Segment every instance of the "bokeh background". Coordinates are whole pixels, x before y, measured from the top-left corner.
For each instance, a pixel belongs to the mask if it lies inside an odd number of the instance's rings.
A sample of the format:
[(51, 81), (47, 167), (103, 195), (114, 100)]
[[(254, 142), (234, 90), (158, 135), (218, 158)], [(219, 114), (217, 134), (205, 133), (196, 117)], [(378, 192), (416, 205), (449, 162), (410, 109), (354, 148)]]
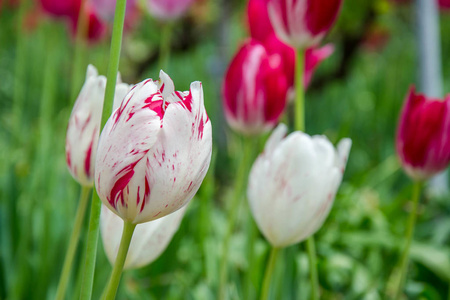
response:
[[(306, 94), (306, 121), (308, 134), (324, 134), (334, 143), (344, 136), (352, 138), (353, 144), (344, 179), (329, 217), (316, 237), (322, 299), (386, 299), (392, 292), (393, 270), (400, 255), (412, 184), (401, 169), (395, 153), (394, 140), (399, 111), (409, 86), (418, 80), (418, 58), (416, 36), (416, 17), (413, 5), (384, 0), (345, 0), (338, 22), (325, 41), (335, 44), (335, 53), (320, 65)], [(84, 71), (88, 63), (95, 65), (101, 74), (106, 74), (109, 54), (110, 35), (89, 43), (85, 55), (80, 60), (82, 72), (73, 78), (75, 40), (66, 21), (45, 16), (32, 0), (24, 9), (19, 2), (2, 0), (0, 8), (0, 299), (50, 299), (54, 296), (78, 200), (79, 187), (69, 174), (65, 162), (64, 146), (67, 123), (76, 96), (84, 80)], [(219, 280), (219, 267), (235, 173), (239, 163), (241, 138), (229, 130), (224, 119), (221, 103), (222, 80), (229, 61), (248, 34), (245, 0), (198, 0), (184, 17), (174, 23), (171, 41), (171, 57), (166, 72), (173, 78), (177, 90), (187, 90), (193, 80), (203, 81), (206, 107), (213, 126), (214, 152), (210, 170), (197, 196), (193, 199), (178, 231), (168, 248), (155, 263), (141, 269), (124, 272), (117, 299), (216, 299)], [(406, 289), (409, 299), (447, 299), (450, 281), (450, 200), (448, 195), (438, 197), (425, 193), (420, 204), (415, 238), (411, 251), (411, 266)], [(158, 78), (159, 47), (162, 25), (142, 11), (124, 34), (120, 71), (124, 82), (133, 84), (148, 78)], [(243, 202), (229, 253), (229, 299), (254, 299), (260, 283), (270, 247), (259, 233), (255, 245), (255, 265), (250, 268), (247, 260), (246, 237), (252, 221)], [(276, 269), (274, 284), (276, 299), (306, 299), (309, 294), (308, 259), (303, 245), (299, 244), (285, 249)], [(440, 10), (444, 93), (450, 93), (450, 11)], [(111, 269), (99, 240), (93, 298), (98, 299)], [(78, 250), (67, 299), (78, 299), (83, 253), (86, 245), (82, 242)], [(23, 103), (17, 107), (13, 100), (18, 92)], [(255, 143), (255, 154), (263, 146)], [(255, 288), (249, 290), (248, 280)]]

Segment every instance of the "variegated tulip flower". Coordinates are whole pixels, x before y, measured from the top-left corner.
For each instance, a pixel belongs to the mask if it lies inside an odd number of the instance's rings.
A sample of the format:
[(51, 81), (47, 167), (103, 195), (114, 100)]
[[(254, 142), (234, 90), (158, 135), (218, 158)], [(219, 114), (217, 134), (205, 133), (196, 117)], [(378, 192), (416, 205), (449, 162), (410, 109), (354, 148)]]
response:
[(281, 123), (274, 131), (266, 144), (264, 152), (257, 158), (251, 170), (247, 192), (251, 210), (259, 229), (274, 248), (286, 247), (304, 240), (311, 236), (321, 227), (329, 213), (342, 178), (351, 146), (351, 140), (347, 138), (340, 141), (336, 150), (326, 136), (310, 136), (302, 132), (294, 132), (285, 138), (287, 127)]
[(309, 47), (318, 45), (331, 28), (337, 18), (342, 2), (342, 0), (266, 0), (268, 7), (269, 14), (271, 22), (279, 38), (286, 43), (298, 49), (305, 49)]
[[(70, 116), (67, 130), (65, 147), (66, 153), (66, 161), (71, 174), (81, 185), (89, 187), (93, 186), (94, 166), (100, 126), (106, 83), (106, 78), (98, 74), (97, 69), (90, 64), (87, 69), (86, 80), (78, 96)], [(123, 98), (129, 89), (128, 85), (120, 82), (120, 77), (116, 87), (115, 98)]]
[(159, 82), (148, 79), (134, 86), (108, 120), (101, 134), (95, 168), (96, 188), (99, 196), (105, 205), (125, 221), (136, 224), (155, 220), (176, 211), (188, 203), (198, 190), (210, 164), (212, 145), (211, 123), (204, 108), (202, 83), (193, 81), (188, 92), (176, 92), (170, 76), (161, 71)]
[[(125, 262), (124, 269), (133, 269), (143, 267), (155, 261), (165, 250), (178, 229), (186, 210), (187, 205), (177, 211), (171, 214), (156, 220), (137, 225), (133, 234)], [(111, 264), (115, 263), (119, 247), (124, 224), (123, 220), (104, 205), (102, 205), (100, 224), (102, 240), (106, 254)]]

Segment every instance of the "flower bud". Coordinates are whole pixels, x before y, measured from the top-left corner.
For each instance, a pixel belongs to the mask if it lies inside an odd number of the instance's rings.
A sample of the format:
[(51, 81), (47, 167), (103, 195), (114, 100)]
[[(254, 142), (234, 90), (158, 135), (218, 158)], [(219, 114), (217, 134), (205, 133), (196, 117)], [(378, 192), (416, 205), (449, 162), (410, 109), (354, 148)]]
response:
[(250, 173), (247, 193), (252, 213), (260, 230), (273, 247), (285, 247), (303, 241), (313, 234), (321, 227), (329, 213), (342, 178), (351, 145), (351, 140), (347, 138), (340, 141), (336, 150), (325, 136), (310, 136), (302, 132), (295, 132), (284, 138), (287, 131), (286, 125), (281, 124), (275, 130), (267, 142), (263, 153), (259, 155), (252, 168)]
[(120, 106), (113, 113), (103, 129), (99, 142), (95, 168), (96, 189), (100, 198), (106, 206), (123, 219), (136, 224), (152, 221), (174, 212), (184, 206), (193, 198), (206, 174), (210, 163), (212, 147), (211, 124), (204, 107), (202, 86), (200, 82), (191, 83), (190, 92), (179, 92), (174, 90), (174, 84), (168, 75), (161, 71), (159, 82), (148, 79), (134, 86), (124, 98)]
[(414, 180), (425, 180), (442, 171), (447, 167), (450, 162), (450, 95), (443, 100), (429, 98), (422, 94), (417, 94), (412, 86), (406, 98), (401, 114), (397, 131), (396, 144), (396, 149), (406, 173)]

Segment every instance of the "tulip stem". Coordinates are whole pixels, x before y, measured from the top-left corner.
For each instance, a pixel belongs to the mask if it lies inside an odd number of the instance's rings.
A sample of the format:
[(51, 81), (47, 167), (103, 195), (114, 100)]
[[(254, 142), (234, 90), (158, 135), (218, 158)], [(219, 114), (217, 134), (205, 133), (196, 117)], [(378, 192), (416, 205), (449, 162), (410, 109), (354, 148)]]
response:
[(303, 83), (304, 79), (304, 67), (305, 53), (304, 49), (298, 49), (296, 52), (296, 68), (295, 89), (296, 89), (295, 93), (296, 97), (295, 104), (295, 131), (305, 131), (305, 114), (304, 91), (304, 87)]
[(224, 300), (226, 297), (226, 289), (228, 273), (228, 255), (231, 237), (234, 230), (239, 208), (241, 203), (243, 193), (246, 186), (248, 170), (248, 167), (251, 161), (251, 153), (252, 147), (248, 138), (244, 138), (242, 145), (242, 157), (241, 162), (239, 165), (236, 177), (234, 189), (234, 193), (228, 218), (228, 225), (223, 244), (222, 257), (220, 265), (219, 299)]
[(170, 56), (171, 47), (172, 25), (170, 22), (164, 22), (161, 34), (161, 37), (159, 53), (159, 65), (160, 69), (165, 70), (167, 69)]
[(400, 278), (399, 285), (397, 290), (395, 299), (400, 299), (403, 292), (403, 288), (406, 280), (406, 275), (409, 259), (409, 252), (411, 244), (415, 226), (417, 215), (417, 210), (422, 186), (422, 182), (415, 182), (413, 186), (412, 201), (412, 209), (409, 216), (406, 230), (405, 239), (406, 237), (406, 242), (400, 261)]
[(100, 218), (101, 206), (101, 202), (97, 194), (94, 189), (92, 194), (91, 207), (89, 225), (87, 240), (87, 244), (85, 261), (81, 286), (80, 297), (81, 300), (90, 300), (92, 295), (93, 282), (94, 278), (95, 266), (97, 250), (98, 239)]
[(66, 289), (69, 278), (72, 265), (78, 243), (86, 210), (91, 188), (89, 187), (82, 186), (79, 203), (72, 232), (66, 254), (57, 290), (56, 298), (54, 299), (60, 300), (64, 299)]
[(267, 300), (269, 296), (270, 289), (270, 285), (277, 257), (280, 249), (278, 248), (272, 247), (271, 250), (269, 260), (266, 266), (266, 270), (265, 272), (262, 290), (261, 295), (261, 300)]
[(118, 253), (114, 265), (109, 282), (103, 294), (102, 299), (106, 300), (110, 300), (115, 299), (116, 294), (127, 255), (128, 251), (131, 241), (133, 233), (135, 229), (136, 225), (128, 221), (124, 221), (124, 225), (120, 244)]
[[(111, 114), (113, 103), (117, 78), (117, 74), (119, 65), (123, 30), (126, 8), (126, 4), (127, 0), (117, 0), (116, 5), (111, 44), (106, 87), (105, 92), (105, 97), (103, 107), (101, 123), (101, 128), (103, 128)], [(87, 244), (86, 257), (81, 288), (80, 300), (91, 299), (92, 289), (94, 277), (98, 240), (101, 207), (101, 203), (98, 195), (94, 188), (91, 205), (91, 211), (89, 225)]]
[(310, 273), (311, 287), (311, 299), (314, 300), (318, 300), (319, 298), (319, 283), (318, 281), (317, 262), (314, 236), (310, 236), (306, 241), (309, 260)]

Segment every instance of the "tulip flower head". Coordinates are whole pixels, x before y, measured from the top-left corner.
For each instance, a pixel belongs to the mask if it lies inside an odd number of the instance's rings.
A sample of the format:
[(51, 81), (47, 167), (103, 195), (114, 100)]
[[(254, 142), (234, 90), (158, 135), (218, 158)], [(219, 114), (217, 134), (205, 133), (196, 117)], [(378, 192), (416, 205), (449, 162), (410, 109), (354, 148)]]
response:
[(175, 91), (173, 82), (168, 75), (161, 71), (159, 82), (148, 79), (134, 86), (124, 98), (119, 107), (115, 110), (102, 131), (98, 147), (95, 169), (96, 188), (100, 198), (106, 206), (123, 219), (136, 224), (155, 220), (178, 210), (189, 202), (199, 188), (210, 164), (212, 145), (211, 124), (204, 107), (202, 86), (200, 82), (192, 82), (189, 93)]
[[(94, 166), (103, 106), (106, 83), (106, 77), (98, 75), (97, 69), (90, 64), (87, 69), (86, 80), (78, 96), (71, 114), (69, 120), (66, 137), (66, 161), (71, 174), (82, 186), (93, 186)], [(119, 81), (116, 87), (115, 98), (123, 98), (128, 91), (129, 86)]]
[(263, 153), (258, 157), (253, 166), (250, 173), (247, 193), (252, 213), (260, 230), (273, 247), (285, 247), (303, 241), (313, 234), (321, 227), (329, 213), (342, 178), (351, 146), (351, 140), (347, 138), (340, 141), (336, 150), (325, 136), (310, 136), (302, 132), (295, 132), (286, 137), (287, 127), (281, 123), (275, 130), (267, 142)]
[(305, 49), (318, 44), (328, 32), (336, 20), (343, 0), (267, 0), (270, 19), (276, 33), (281, 40), (294, 47), (300, 49)]
[(227, 121), (231, 128), (244, 134), (250, 135), (263, 133), (273, 128), (277, 123), (286, 105), (286, 98), (288, 87), (288, 79), (284, 73), (282, 62), (280, 55), (269, 55), (264, 45), (253, 39), (246, 42), (240, 49), (232, 61), (227, 71), (223, 85), (222, 91), (223, 97), (223, 105)]
[[(133, 234), (124, 267), (124, 269), (133, 269), (145, 266), (156, 260), (162, 254), (169, 244), (172, 238), (178, 229), (186, 210), (186, 205), (174, 213), (153, 221), (137, 225)], [(100, 224), (101, 234), (104, 247), (107, 256), (111, 264), (114, 265), (119, 248), (124, 224), (123, 220), (115, 214), (104, 205), (102, 205)]]
[(57, 0), (40, 0), (41, 8), (48, 14), (57, 17), (75, 17), (78, 15), (81, 5), (81, 0), (63, 0), (65, 1)]
[(163, 20), (172, 20), (181, 17), (185, 13), (195, 0), (148, 0), (148, 8), (151, 15), (158, 19)]
[(406, 173), (413, 179), (419, 181), (425, 180), (442, 171), (449, 165), (450, 161), (450, 95), (446, 97), (443, 101), (439, 99), (431, 99), (422, 94), (417, 94), (414, 87), (411, 87), (406, 99), (403, 107), (397, 132), (396, 143), (396, 149)]

